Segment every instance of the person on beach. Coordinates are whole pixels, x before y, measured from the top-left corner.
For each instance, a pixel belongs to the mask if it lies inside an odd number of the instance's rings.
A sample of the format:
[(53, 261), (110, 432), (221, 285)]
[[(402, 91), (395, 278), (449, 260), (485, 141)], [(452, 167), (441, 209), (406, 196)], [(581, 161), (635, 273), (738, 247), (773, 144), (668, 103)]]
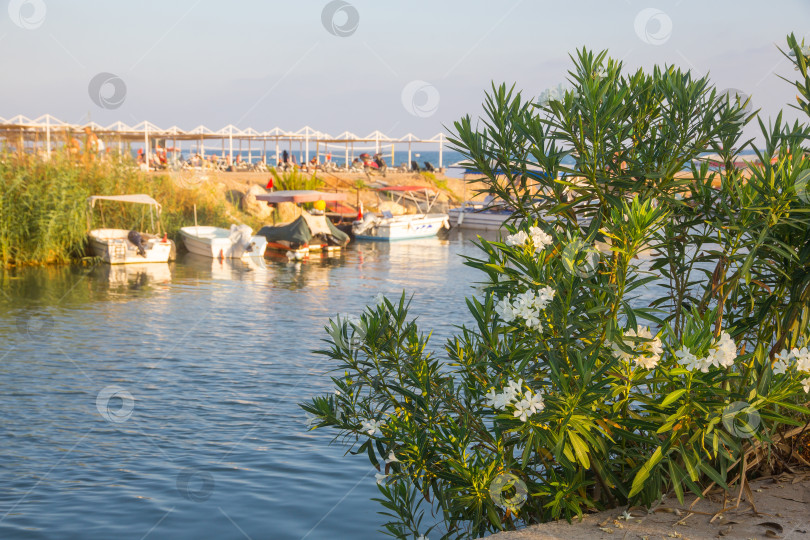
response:
[(68, 152), (71, 158), (76, 158), (77, 160), (80, 156), (81, 150), (81, 144), (78, 138), (72, 137), (69, 141), (67, 145)]
[(383, 177), (386, 177), (387, 173), (387, 165), (384, 159), (380, 153), (376, 153), (374, 157), (374, 161), (377, 165), (377, 166)]
[(85, 159), (89, 161), (93, 161), (96, 157), (99, 152), (99, 139), (89, 126), (84, 127), (85, 139)]

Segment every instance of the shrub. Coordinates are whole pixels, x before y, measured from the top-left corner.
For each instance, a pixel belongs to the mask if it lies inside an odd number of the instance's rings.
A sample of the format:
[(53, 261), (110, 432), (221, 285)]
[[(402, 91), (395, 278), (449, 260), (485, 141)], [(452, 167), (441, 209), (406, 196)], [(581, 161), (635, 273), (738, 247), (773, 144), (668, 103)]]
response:
[(308, 175), (300, 171), (297, 167), (293, 167), (290, 171), (279, 173), (275, 168), (271, 168), (270, 171), (274, 179), (274, 187), (278, 190), (316, 190), (322, 188), (325, 184), (321, 178), (317, 177), (315, 173)]
[[(484, 296), (466, 301), (476, 323), (448, 341), (441, 356), (429, 350), (429, 338), (409, 316), (405, 293), (397, 300), (383, 299), (355, 319), (339, 317), (329, 322), (329, 348), (320, 352), (335, 362), (335, 393), (302, 404), (316, 428), (330, 427), (375, 466), (388, 535), (410, 539), (432, 531), (422, 520), (426, 512), (439, 511), (443, 538), (468, 537), (619, 505), (652, 505), (666, 492), (701, 495), (713, 485), (728, 489), (754, 475), (782, 467), (792, 453), (795, 436), (807, 427), (810, 357), (807, 340), (810, 317), (810, 207), (804, 190), (810, 170), (802, 145), (810, 133), (806, 125), (759, 124), (765, 141), (758, 163), (742, 169), (733, 166), (750, 142), (742, 138), (743, 127), (755, 118), (744, 102), (717, 91), (708, 80), (670, 66), (624, 75), (621, 63), (583, 49), (575, 57), (568, 90), (561, 98), (533, 104), (505, 86), (495, 87), (486, 98), (484, 128), (478, 131), (469, 116), (455, 123), (454, 146), (487, 177), (485, 190), (517, 209), (503, 241), (480, 241), (481, 256), (466, 262), (486, 274)], [(797, 84), (806, 107), (810, 83), (800, 44), (791, 35), (787, 41), (806, 84)], [(716, 152), (723, 167), (711, 169), (704, 155)]]

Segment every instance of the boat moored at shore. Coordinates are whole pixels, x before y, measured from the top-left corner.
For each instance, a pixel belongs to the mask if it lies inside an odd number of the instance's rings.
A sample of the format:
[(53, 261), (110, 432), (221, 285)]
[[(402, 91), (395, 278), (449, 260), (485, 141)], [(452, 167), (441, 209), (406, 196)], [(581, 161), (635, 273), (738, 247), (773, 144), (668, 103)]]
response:
[(469, 201), (465, 201), (461, 207), (450, 209), (448, 213), (451, 226), (466, 229), (493, 231), (497, 231), (501, 229), (502, 225), (513, 215), (512, 211), (502, 205), (493, 205), (491, 198), (487, 198), (484, 202)]
[[(450, 228), (449, 217), (446, 213), (429, 213), (436, 201), (438, 193), (431, 188), (419, 186), (393, 186), (376, 189), (378, 193), (394, 194), (397, 205), (404, 200), (414, 203), (419, 209), (421, 205), (426, 205), (425, 213), (408, 214), (395, 216), (388, 212), (382, 212), (380, 216), (370, 213), (355, 221), (352, 226), (352, 231), (356, 239), (383, 241), (390, 241), (425, 238), (437, 235), (440, 230)], [(421, 200), (417, 198), (417, 194), (424, 196)]]
[(267, 244), (267, 239), (260, 235), (252, 235), (252, 229), (244, 225), (232, 225), (230, 230), (216, 227), (194, 226), (181, 227), (180, 231), (184, 244), (189, 252), (210, 258), (231, 259), (236, 259), (253, 256), (263, 257)]
[[(257, 234), (266, 238), (268, 249), (286, 252), (289, 259), (301, 260), (309, 256), (310, 252), (320, 251), (331, 253), (341, 250), (350, 240), (349, 236), (335, 227), (325, 215), (316, 211), (311, 213), (302, 208), (300, 216), (292, 222), (276, 225), (268, 225), (259, 230)], [(269, 205), (285, 203), (297, 204), (342, 201), (346, 198), (346, 194), (323, 192), (312, 190), (286, 190), (257, 195), (255, 200), (267, 202)]]
[[(164, 263), (172, 259), (176, 251), (173, 243), (164, 233), (163, 237), (131, 229), (98, 228), (90, 230), (88, 234), (91, 248), (94, 254), (104, 262), (110, 264), (159, 263)], [(97, 201), (104, 200), (148, 205), (150, 210), (150, 216), (153, 226), (157, 217), (159, 225), (160, 206), (155, 200), (143, 193), (133, 195), (103, 196), (93, 196), (87, 199), (91, 213)], [(88, 214), (88, 224), (92, 218)]]

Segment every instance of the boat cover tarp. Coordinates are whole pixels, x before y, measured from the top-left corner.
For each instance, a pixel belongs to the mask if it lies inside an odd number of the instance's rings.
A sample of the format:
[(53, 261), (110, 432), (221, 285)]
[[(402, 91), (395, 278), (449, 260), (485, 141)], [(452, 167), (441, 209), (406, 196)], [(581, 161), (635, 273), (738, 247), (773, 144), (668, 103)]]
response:
[[(257, 234), (264, 236), (269, 241), (287, 241), (293, 246), (301, 246), (309, 243), (314, 235), (307, 222), (307, 218), (302, 215), (294, 221), (288, 224), (275, 226), (266, 226), (261, 228)], [(328, 234), (321, 233), (321, 235), (329, 244), (345, 246), (349, 240), (349, 236), (335, 227), (331, 222), (323, 216), (309, 216), (312, 218), (323, 217)]]

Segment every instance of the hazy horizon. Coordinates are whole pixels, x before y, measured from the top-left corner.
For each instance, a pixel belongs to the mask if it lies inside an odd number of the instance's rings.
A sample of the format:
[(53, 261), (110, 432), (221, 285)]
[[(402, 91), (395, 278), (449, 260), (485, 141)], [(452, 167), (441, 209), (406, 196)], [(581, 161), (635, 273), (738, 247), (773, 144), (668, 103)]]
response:
[(702, 76), (708, 72), (718, 89), (732, 88), (752, 96), (752, 104), (767, 121), (783, 109), (787, 120), (799, 118), (798, 112), (787, 107), (796, 93), (778, 75), (790, 78), (796, 74), (778, 50), (788, 32), (804, 38), (810, 22), (810, 4), (795, 0), (780, 2), (780, 9), (754, 2), (605, 2), (587, 1), (570, 4), (522, 0), (495, 5), (481, 2), (413, 2), (398, 4), (363, 1), (341, 2), (238, 2), (227, 5), (206, 0), (179, 0), (168, 5), (151, 0), (136, 6), (119, 2), (99, 4), (78, 0), (67, 5), (47, 0), (10, 0), (7, 13), (0, 13), (0, 46), (7, 78), (0, 92), (0, 117), (52, 115), (71, 123), (97, 122), (103, 126), (119, 120), (131, 125), (147, 120), (165, 128), (174, 125), (189, 130), (201, 124), (215, 130), (231, 123), (241, 128), (298, 130), (305, 125), (335, 135), (347, 130), (363, 136), (377, 129), (395, 138), (410, 132), (429, 139), (466, 113), (477, 117), (490, 82), (514, 84), (528, 96), (565, 82), (574, 49), (585, 46), (623, 60), (626, 71), (672, 63)]

